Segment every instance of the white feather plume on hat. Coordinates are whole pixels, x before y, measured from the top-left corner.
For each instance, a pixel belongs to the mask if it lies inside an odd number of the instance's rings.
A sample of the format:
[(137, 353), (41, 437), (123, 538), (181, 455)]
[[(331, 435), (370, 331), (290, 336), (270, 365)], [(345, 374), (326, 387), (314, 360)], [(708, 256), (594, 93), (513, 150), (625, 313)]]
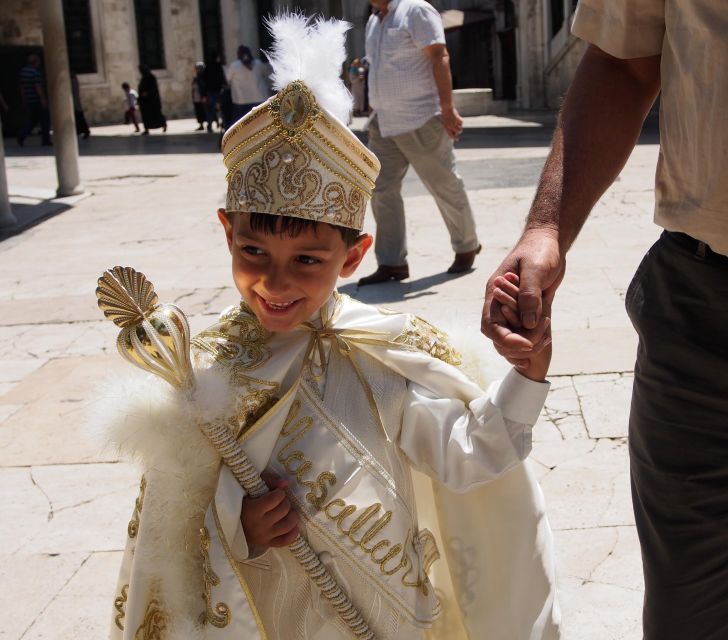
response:
[(298, 80), (304, 82), (314, 94), (318, 103), (344, 124), (348, 122), (353, 105), (353, 99), (340, 77), (343, 63), (346, 59), (345, 34), (351, 27), (350, 23), (334, 19), (327, 20), (323, 18), (311, 19), (296, 13), (279, 14), (267, 20), (267, 25), (274, 38), (273, 46), (267, 53), (273, 72), (271, 77), (275, 91), (283, 90), (290, 82)]

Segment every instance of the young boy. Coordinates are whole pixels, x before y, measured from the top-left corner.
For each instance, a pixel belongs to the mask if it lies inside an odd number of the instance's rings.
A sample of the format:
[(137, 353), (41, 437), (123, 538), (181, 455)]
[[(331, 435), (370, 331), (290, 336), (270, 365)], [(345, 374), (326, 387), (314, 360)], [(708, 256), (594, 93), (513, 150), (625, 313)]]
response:
[(124, 82), (121, 86), (125, 94), (125, 105), (124, 120), (125, 124), (133, 123), (137, 134), (140, 130), (137, 118), (138, 96), (137, 91), (131, 88), (128, 83)]
[[(111, 635), (126, 638), (333, 639), (355, 637), (286, 548), (300, 532), (359, 611), (375, 638), (422, 639), (440, 617), (436, 638), (551, 639), (559, 635), (547, 527), (536, 485), (520, 463), (530, 450), (530, 431), (547, 396), (548, 348), (484, 392), (456, 367), (460, 359), (444, 334), (417, 317), (380, 310), (336, 293), (337, 278), (353, 275), (373, 241), (360, 230), (380, 163), (331, 111), (340, 106), (318, 76), (308, 80), (306, 65), (283, 65), (276, 51), (323, 49), (336, 71), (342, 61), (332, 54), (332, 43), (343, 49), (343, 28), (336, 23), (308, 24), (296, 15), (273, 22), (277, 45), (271, 57), (278, 94), (237, 122), (224, 136), (222, 149), (228, 172), (226, 207), (217, 211), (232, 258), (232, 275), (243, 302), (193, 340), (193, 362), (199, 375), (195, 410), (174, 399), (165, 410), (139, 391), (115, 435), (143, 458), (146, 476), (131, 520)], [(260, 498), (249, 497), (196, 430), (194, 414), (225, 420), (272, 490)], [(445, 487), (428, 496), (415, 491), (411, 469), (421, 470)], [(501, 287), (503, 304), (510, 307), (518, 292), (515, 278)], [(438, 556), (439, 537), (444, 569), (433, 584), (427, 573)], [(427, 518), (428, 532), (417, 512), (423, 507), (440, 513)], [(287, 48), (286, 33), (300, 46)]]

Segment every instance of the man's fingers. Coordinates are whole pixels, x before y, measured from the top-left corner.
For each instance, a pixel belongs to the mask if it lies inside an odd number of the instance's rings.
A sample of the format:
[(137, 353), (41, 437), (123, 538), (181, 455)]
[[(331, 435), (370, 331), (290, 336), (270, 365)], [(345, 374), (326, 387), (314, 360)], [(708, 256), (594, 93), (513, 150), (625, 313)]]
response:
[(541, 293), (540, 289), (527, 288), (523, 285), (518, 300), (518, 304), (521, 322), (526, 329), (532, 329), (536, 327), (541, 316), (542, 309), (541, 302)]
[(502, 306), (502, 312), (507, 321), (512, 329), (520, 329), (521, 325), (520, 318), (517, 312), (517, 303), (514, 307), (510, 306)]

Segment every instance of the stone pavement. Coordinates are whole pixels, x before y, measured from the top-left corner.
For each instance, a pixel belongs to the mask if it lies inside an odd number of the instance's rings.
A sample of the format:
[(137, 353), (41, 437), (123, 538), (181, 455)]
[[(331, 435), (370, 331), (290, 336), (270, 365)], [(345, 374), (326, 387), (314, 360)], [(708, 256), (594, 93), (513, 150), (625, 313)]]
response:
[[(217, 136), (193, 132), (195, 122), (172, 121), (167, 135), (132, 136), (126, 127), (101, 127), (80, 144), (82, 180), (92, 195), (54, 217), (0, 243), (0, 493), (4, 510), (0, 533), (0, 639), (100, 639), (106, 637), (118, 565), (138, 482), (137, 472), (110, 452), (101, 452), (85, 426), (85, 409), (99, 380), (128, 369), (115, 352), (116, 327), (102, 319), (94, 297), (95, 280), (106, 267), (127, 263), (146, 273), (155, 284), (162, 300), (177, 303), (189, 314), (194, 331), (210, 323), (218, 311), (238, 300), (229, 275), (229, 260), (214, 212), (223, 203), (224, 169), (216, 148)], [(656, 133), (648, 130), (619, 179), (597, 207), (570, 254), (568, 273), (557, 295), (554, 312), (554, 355), (549, 400), (535, 431), (533, 458), (539, 472), (556, 540), (565, 640), (636, 640), (640, 638), (641, 568), (629, 497), (626, 428), (636, 338), (623, 309), (624, 292), (643, 253), (659, 234), (651, 222), (653, 171), (657, 156)], [(443, 273), (452, 259), (441, 218), (416, 178), (408, 175), (405, 191), (409, 225), (411, 280), (358, 290), (352, 280), (341, 289), (364, 300), (418, 313), (435, 322), (477, 331), (484, 282), (519, 234), (549, 143), (552, 117), (528, 116), (470, 118), (456, 155), (470, 194), (484, 246), (473, 272), (456, 278)], [(22, 150), (7, 141), (8, 182), (16, 203), (27, 207), (55, 184), (53, 156), (30, 140)], [(370, 254), (360, 272), (365, 274), (376, 266)]]

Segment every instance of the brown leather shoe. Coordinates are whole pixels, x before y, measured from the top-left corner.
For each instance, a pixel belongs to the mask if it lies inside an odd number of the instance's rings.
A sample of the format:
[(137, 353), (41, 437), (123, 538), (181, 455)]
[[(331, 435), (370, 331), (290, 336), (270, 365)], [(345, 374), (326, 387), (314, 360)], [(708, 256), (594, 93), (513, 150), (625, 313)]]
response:
[(446, 272), (451, 274), (467, 272), (472, 268), (475, 258), (480, 252), (483, 246), (479, 244), (475, 250), (455, 254), (455, 259)]
[(363, 286), (391, 281), (399, 281), (409, 277), (409, 273), (408, 264), (393, 266), (380, 265), (375, 272), (368, 276), (361, 278), (358, 282), (358, 286)]

